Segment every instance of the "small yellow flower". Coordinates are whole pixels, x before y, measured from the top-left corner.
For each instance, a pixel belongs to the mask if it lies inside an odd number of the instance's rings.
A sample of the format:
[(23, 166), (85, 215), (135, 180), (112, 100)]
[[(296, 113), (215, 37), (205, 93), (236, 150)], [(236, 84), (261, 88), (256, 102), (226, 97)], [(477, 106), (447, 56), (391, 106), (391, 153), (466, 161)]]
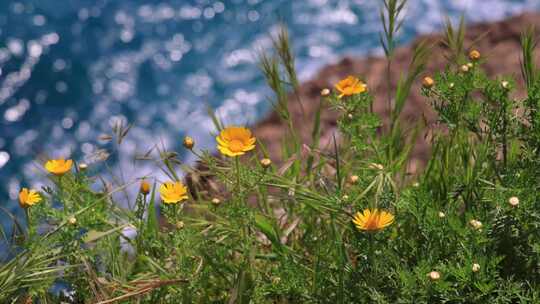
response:
[(424, 88), (429, 89), (433, 87), (435, 83), (435, 82), (432, 78), (428, 76), (423, 79), (422, 84)]
[(187, 188), (180, 182), (166, 182), (161, 185), (159, 190), (162, 201), (166, 204), (175, 204), (187, 199), (188, 199)]
[(195, 143), (194, 142), (193, 138), (192, 138), (188, 136), (186, 136), (183, 141), (183, 146), (187, 149), (191, 150), (193, 148)]
[(146, 180), (142, 180), (140, 184), (140, 194), (141, 192), (144, 196), (145, 195), (149, 194), (150, 190), (150, 185)]
[(218, 144), (217, 148), (224, 156), (234, 157), (242, 155), (249, 151), (254, 149), (255, 147), (256, 138), (252, 136), (252, 134), (250, 130), (246, 128), (242, 127), (231, 126), (231, 127), (224, 128), (216, 138)]
[(54, 159), (52, 160), (48, 160), (45, 164), (44, 166), (47, 171), (55, 175), (60, 176), (64, 175), (66, 172), (70, 171), (73, 163), (74, 162), (70, 159), (66, 160), (62, 159)]
[(480, 59), (481, 55), (479, 51), (477, 50), (471, 50), (469, 54), (469, 58), (473, 61), (476, 61)]
[(357, 212), (353, 218), (353, 222), (358, 230), (363, 230), (370, 231), (374, 231), (382, 229), (388, 226), (394, 222), (394, 216), (388, 212), (375, 209), (373, 211), (369, 209), (364, 209), (363, 213)]
[(362, 93), (366, 91), (367, 91), (367, 85), (363, 82), (357, 78), (353, 76), (349, 76), (339, 81), (335, 86), (336, 90), (338, 90), (340, 94), (338, 98), (341, 98), (345, 96), (349, 96)]
[(19, 194), (19, 202), (21, 207), (23, 208), (27, 208), (32, 206), (40, 202), (42, 199), (38, 192), (37, 191), (32, 189), (22, 188), (22, 189)]

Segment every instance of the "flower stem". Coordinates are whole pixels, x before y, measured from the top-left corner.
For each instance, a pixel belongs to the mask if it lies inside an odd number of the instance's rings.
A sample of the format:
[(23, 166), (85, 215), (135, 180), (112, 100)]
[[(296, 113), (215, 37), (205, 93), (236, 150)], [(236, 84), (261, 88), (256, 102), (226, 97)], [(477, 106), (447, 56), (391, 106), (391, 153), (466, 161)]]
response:
[(237, 191), (240, 191), (240, 170), (239, 157), (235, 157), (235, 168), (237, 180), (236, 183), (237, 181), (236, 187)]

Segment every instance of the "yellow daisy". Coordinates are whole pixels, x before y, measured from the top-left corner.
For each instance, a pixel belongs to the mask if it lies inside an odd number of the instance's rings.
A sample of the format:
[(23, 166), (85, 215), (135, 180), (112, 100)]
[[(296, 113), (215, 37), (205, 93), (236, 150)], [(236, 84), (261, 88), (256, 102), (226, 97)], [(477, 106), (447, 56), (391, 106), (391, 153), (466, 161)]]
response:
[(336, 90), (340, 92), (339, 98), (341, 98), (345, 96), (349, 96), (362, 93), (366, 91), (367, 89), (367, 85), (363, 82), (357, 78), (353, 76), (349, 76), (339, 81), (335, 86)]
[(19, 194), (19, 202), (21, 207), (23, 208), (27, 208), (32, 206), (40, 202), (42, 199), (38, 192), (37, 191), (32, 189), (22, 188), (22, 189)]
[(394, 217), (391, 213), (384, 211), (376, 209), (372, 210), (366, 208), (362, 213), (358, 212), (353, 216), (353, 222), (358, 230), (363, 230), (370, 231), (374, 231), (382, 229), (388, 226), (394, 222)]
[(66, 160), (62, 159), (54, 159), (52, 160), (48, 160), (45, 164), (44, 166), (47, 171), (55, 175), (60, 176), (71, 170), (71, 169), (73, 162), (71, 159)]
[(252, 134), (250, 130), (244, 127), (231, 126), (231, 127), (224, 128), (216, 138), (217, 144), (218, 142), (217, 148), (221, 153), (226, 156), (233, 157), (242, 155), (246, 152), (254, 149), (255, 147), (256, 138)]
[(187, 188), (180, 182), (166, 182), (161, 185), (159, 190), (162, 201), (166, 204), (175, 204), (187, 199), (188, 199)]

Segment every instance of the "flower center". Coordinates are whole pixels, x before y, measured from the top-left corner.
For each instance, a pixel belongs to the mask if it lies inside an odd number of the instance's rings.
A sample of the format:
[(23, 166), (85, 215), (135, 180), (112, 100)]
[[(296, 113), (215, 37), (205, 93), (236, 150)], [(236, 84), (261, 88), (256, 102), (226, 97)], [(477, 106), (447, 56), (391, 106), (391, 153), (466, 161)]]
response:
[(241, 141), (237, 139), (233, 139), (229, 144), (229, 149), (233, 152), (239, 152), (243, 150), (243, 145), (242, 141)]
[(379, 218), (380, 216), (376, 213), (374, 214), (372, 214), (367, 221), (366, 225), (366, 229), (369, 230), (375, 230), (379, 228), (378, 226)]

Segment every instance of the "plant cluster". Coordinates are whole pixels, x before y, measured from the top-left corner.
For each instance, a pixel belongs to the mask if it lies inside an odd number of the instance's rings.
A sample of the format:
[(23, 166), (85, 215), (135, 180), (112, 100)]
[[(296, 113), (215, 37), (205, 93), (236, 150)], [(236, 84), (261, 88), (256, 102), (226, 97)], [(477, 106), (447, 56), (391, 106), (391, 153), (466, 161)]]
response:
[[(293, 57), (285, 29), (274, 39), (275, 55), (262, 55), (261, 68), (276, 97), (275, 109), (288, 127), (282, 146), (281, 160), (271, 161), (264, 147), (245, 126), (226, 126), (215, 116), (217, 155), (196, 149), (196, 139), (185, 137), (184, 147), (199, 158), (199, 167), (189, 167), (178, 160), (176, 152), (159, 149), (146, 154), (168, 178), (160, 181), (151, 176), (135, 181), (139, 190), (133, 208), (120, 208), (115, 197), (131, 185), (104, 186), (102, 191), (94, 190), (101, 177), (87, 165), (61, 159), (48, 161), (44, 166), (52, 185), (39, 190), (22, 188), (19, 199), (27, 217), (27, 229), (17, 229), (11, 240), (11, 258), (0, 265), (0, 302), (7, 303), (259, 303), (540, 303), (540, 120), (540, 77), (532, 56), (536, 42), (532, 30), (523, 34), (523, 72), (528, 96), (522, 101), (512, 97), (516, 84), (510, 77), (489, 78), (482, 69), (483, 58), (480, 51), (463, 49), (464, 23), (457, 29), (447, 26), (448, 64), (445, 70), (419, 80), (428, 59), (429, 47), (422, 43), (416, 50), (407, 73), (398, 80), (396, 91), (388, 93), (391, 123), (386, 127), (372, 110), (374, 100), (368, 85), (358, 76), (349, 76), (321, 93), (321, 105), (313, 122), (293, 122), (288, 102), (300, 102), (295, 93), (298, 85)], [(439, 116), (435, 126), (402, 122), (399, 117), (414, 83), (422, 82), (422, 91)], [(381, 39), (390, 66), (404, 1), (386, 0), (381, 16), (385, 28)], [(328, 147), (320, 147), (320, 112), (326, 105), (340, 111), (339, 132)], [(429, 132), (432, 152), (423, 171), (410, 172), (408, 162), (417, 138)], [(303, 145), (294, 124), (309, 123), (313, 128), (311, 141)], [(190, 175), (186, 182), (180, 178), (180, 170)], [(127, 130), (115, 132), (122, 138)]]

